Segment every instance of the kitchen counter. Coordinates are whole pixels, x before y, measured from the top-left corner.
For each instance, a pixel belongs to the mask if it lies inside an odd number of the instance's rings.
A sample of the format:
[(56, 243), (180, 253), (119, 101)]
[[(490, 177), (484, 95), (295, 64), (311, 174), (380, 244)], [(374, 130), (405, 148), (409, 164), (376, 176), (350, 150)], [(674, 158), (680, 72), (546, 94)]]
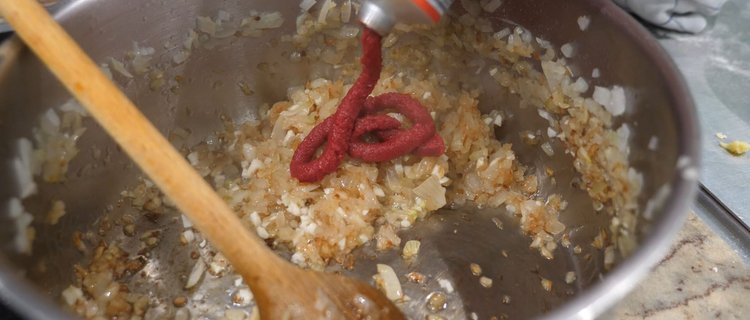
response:
[(667, 255), (644, 281), (623, 301), (613, 310), (601, 319), (744, 319), (750, 312), (750, 306), (747, 302), (747, 298), (750, 293), (750, 267), (741, 255), (737, 252), (698, 215), (691, 213), (676, 242)]

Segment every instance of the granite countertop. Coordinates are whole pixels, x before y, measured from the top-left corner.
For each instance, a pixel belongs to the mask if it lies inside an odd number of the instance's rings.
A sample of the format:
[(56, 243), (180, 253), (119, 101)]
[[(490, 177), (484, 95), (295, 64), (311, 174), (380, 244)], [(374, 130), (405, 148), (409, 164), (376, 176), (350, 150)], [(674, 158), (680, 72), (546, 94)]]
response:
[(655, 268), (647, 278), (643, 280), (631, 294), (602, 319), (746, 319), (750, 313), (750, 304), (746, 302), (750, 292), (750, 267), (739, 253), (733, 248), (701, 218), (692, 212), (667, 256)]

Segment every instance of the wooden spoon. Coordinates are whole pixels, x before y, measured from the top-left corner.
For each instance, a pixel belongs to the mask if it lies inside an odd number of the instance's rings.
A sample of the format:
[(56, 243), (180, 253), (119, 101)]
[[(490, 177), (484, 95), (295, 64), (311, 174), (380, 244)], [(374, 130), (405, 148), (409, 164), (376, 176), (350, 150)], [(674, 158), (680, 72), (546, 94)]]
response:
[(405, 319), (396, 306), (377, 290), (362, 282), (336, 275), (303, 270), (280, 258), (259, 239), (248, 231), (228, 206), (133, 104), (101, 71), (73, 40), (35, 0), (0, 0), (0, 13), (15, 31), (77, 99), (142, 169), (231, 263), (253, 291), (261, 316), (266, 319), (368, 318), (375, 319)]

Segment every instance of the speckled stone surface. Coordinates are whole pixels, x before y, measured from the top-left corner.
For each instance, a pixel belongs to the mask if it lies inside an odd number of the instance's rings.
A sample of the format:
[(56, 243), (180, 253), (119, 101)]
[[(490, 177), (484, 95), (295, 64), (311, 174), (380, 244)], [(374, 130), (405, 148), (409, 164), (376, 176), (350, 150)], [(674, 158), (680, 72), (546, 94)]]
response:
[(637, 288), (615, 308), (602, 318), (611, 319), (750, 319), (750, 268), (736, 252), (719, 236), (714, 232), (695, 214), (691, 214), (669, 253)]

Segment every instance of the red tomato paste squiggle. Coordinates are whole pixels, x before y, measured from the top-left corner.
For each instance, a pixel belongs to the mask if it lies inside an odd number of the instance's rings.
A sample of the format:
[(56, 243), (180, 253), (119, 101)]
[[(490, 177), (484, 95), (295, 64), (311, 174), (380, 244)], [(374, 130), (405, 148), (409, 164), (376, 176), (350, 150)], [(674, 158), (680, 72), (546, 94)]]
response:
[[(295, 151), (290, 166), (291, 175), (302, 182), (312, 182), (320, 180), (337, 169), (346, 154), (366, 162), (379, 162), (391, 160), (410, 153), (420, 156), (438, 156), (444, 153), (446, 147), (441, 137), (437, 135), (433, 119), (421, 103), (408, 95), (397, 93), (388, 93), (373, 97), (368, 97), (379, 79), (382, 68), (381, 43), (381, 35), (365, 27), (362, 37), (363, 54), (360, 60), (362, 70), (358, 78), (343, 99), (334, 114), (313, 128), (306, 138), (301, 142)], [(401, 123), (392, 117), (376, 113), (390, 109), (398, 111), (411, 121), (412, 125), (409, 129), (400, 129)], [(369, 133), (380, 139), (378, 143), (368, 143), (361, 140), (362, 136)], [(326, 142), (326, 147), (317, 159), (313, 159), (316, 152)]]

